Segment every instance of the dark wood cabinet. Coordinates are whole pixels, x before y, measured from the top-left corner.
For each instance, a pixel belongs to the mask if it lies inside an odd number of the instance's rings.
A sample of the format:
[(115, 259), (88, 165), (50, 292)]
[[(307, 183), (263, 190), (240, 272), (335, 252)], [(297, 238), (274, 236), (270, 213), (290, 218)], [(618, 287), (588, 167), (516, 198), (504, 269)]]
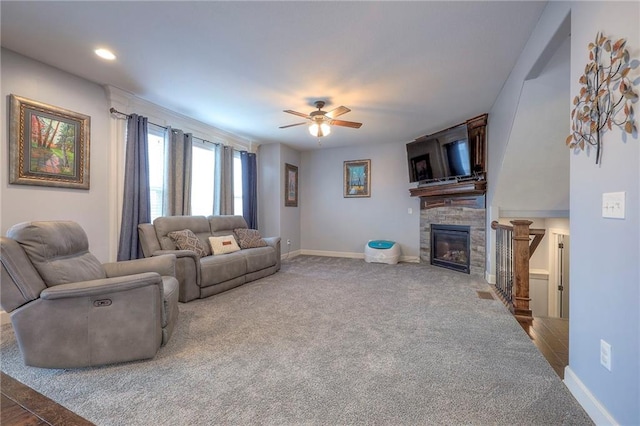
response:
[(480, 173), (484, 176), (486, 172), (486, 136), (487, 114), (484, 114), (466, 121), (467, 126), (468, 136), (472, 149), (471, 156), (473, 172)]

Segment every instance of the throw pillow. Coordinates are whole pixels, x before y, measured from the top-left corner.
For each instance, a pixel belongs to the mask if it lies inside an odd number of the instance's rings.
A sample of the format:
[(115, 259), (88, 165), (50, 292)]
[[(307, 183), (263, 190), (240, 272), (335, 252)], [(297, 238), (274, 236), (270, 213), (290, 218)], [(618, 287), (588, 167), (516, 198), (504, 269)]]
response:
[(209, 237), (209, 241), (214, 255), (218, 255), (230, 253), (241, 250), (237, 243), (233, 235), (227, 235), (225, 236), (213, 237)]
[(196, 253), (198, 257), (203, 257), (207, 255), (206, 249), (204, 245), (194, 233), (188, 229), (178, 231), (174, 231), (167, 234), (175, 243), (179, 250), (188, 250), (192, 251)]
[(262, 247), (267, 246), (267, 244), (261, 236), (258, 231), (254, 229), (240, 228), (235, 228), (234, 231), (238, 238), (240, 247), (243, 249)]

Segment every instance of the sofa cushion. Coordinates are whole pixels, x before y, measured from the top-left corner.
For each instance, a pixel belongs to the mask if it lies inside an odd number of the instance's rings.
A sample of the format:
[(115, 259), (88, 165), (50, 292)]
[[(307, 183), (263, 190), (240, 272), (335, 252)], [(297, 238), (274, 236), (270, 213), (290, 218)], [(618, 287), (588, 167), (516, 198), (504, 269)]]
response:
[(208, 216), (209, 221), (211, 234), (214, 236), (227, 235), (232, 235), (234, 229), (239, 228), (247, 228), (247, 224), (245, 220), (242, 216), (236, 215), (220, 215), (216, 216)]
[(178, 231), (188, 229), (194, 233), (202, 243), (205, 248), (207, 256), (211, 254), (210, 246), (207, 238), (212, 235), (210, 229), (208, 219), (204, 216), (164, 216), (156, 218), (153, 222), (158, 241), (163, 250), (176, 250), (177, 247), (173, 239), (168, 236), (168, 232)]
[(173, 239), (178, 249), (183, 250), (189, 250), (194, 252), (200, 257), (207, 256), (207, 251), (205, 247), (196, 235), (192, 231), (188, 229), (178, 231), (174, 231), (167, 234), (169, 237)]
[(239, 244), (242, 249), (264, 247), (268, 245), (262, 238), (258, 231), (254, 229), (236, 228), (234, 231), (238, 238)]
[(223, 256), (211, 256), (200, 258), (201, 268), (201, 287), (205, 287), (224, 282), (247, 274), (247, 264), (245, 256), (241, 250), (236, 252), (230, 253)]
[(106, 278), (106, 273), (101, 263), (89, 250), (87, 235), (80, 225), (71, 221), (45, 221), (41, 222), (27, 222), (15, 225), (7, 231), (7, 236), (17, 241), (22, 247), (44, 282), (48, 286)]
[(247, 272), (249, 273), (261, 270), (273, 266), (277, 263), (276, 250), (272, 247), (262, 247), (258, 248), (244, 249), (242, 251), (246, 259), (247, 267)]
[(241, 250), (237, 243), (235, 237), (231, 235), (225, 235), (227, 236), (213, 237), (209, 237), (209, 241), (211, 246), (212, 251), (214, 255), (220, 255), (234, 252)]

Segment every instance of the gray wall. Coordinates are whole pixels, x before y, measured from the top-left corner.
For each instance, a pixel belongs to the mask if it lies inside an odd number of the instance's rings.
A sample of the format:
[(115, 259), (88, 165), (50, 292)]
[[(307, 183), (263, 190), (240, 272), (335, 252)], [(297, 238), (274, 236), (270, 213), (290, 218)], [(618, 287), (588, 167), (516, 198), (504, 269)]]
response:
[[(301, 246), (300, 228), (300, 216), (301, 206), (304, 202), (304, 198), (300, 189), (301, 181), (299, 184), (298, 207), (284, 206), (284, 185), (285, 181), (284, 172), (286, 163), (300, 167), (300, 152), (282, 144), (260, 145), (258, 152), (258, 164), (259, 228), (262, 235), (267, 236), (280, 236), (282, 240), (282, 254), (286, 255), (288, 250), (292, 252), (299, 251)], [(291, 246), (287, 248), (287, 239), (291, 240)], [(299, 170), (299, 179), (301, 180), (301, 174)]]
[[(300, 171), (301, 160), (301, 156), (299, 152), (285, 145), (281, 145), (281, 156), (279, 178), (279, 183), (280, 193), (279, 202), (281, 210), (280, 224), (281, 228), (281, 236), (283, 240), (282, 253), (285, 254), (287, 249), (286, 243), (287, 239), (291, 239), (291, 247), (289, 248), (292, 252), (301, 249), (301, 213), (302, 207), (306, 201), (306, 198), (300, 190), (302, 178)], [(298, 166), (299, 170), (298, 176), (299, 180), (298, 185), (299, 189), (298, 200), (298, 207), (284, 206), (285, 163)]]
[[(0, 146), (3, 167), (0, 174), (1, 232), (4, 236), (8, 228), (18, 222), (38, 220), (72, 220), (78, 222), (87, 233), (91, 250), (102, 262), (112, 260), (116, 250), (112, 236), (116, 232), (110, 227), (114, 188), (110, 185), (115, 181), (111, 165), (109, 106), (104, 89), (98, 85), (2, 48), (1, 55), (2, 67), (1, 84), (2, 98), (1, 109), (2, 131)], [(7, 167), (8, 139), (8, 94), (13, 94), (91, 116), (90, 147), (90, 190), (85, 190), (9, 184)]]
[[(570, 156), (571, 214), (571, 283), (570, 308), (571, 316), (570, 339), (570, 369), (605, 407), (619, 424), (640, 424), (640, 223), (640, 153), (638, 136), (624, 140), (620, 130), (615, 129), (604, 134), (604, 148), (601, 165), (595, 165), (595, 151), (586, 156), (583, 151)], [(589, 60), (587, 46), (595, 37), (598, 29), (613, 40), (626, 37), (632, 59), (640, 59), (639, 18), (640, 6), (639, 2), (581, 2), (572, 4), (571, 67), (571, 93), (574, 97), (580, 90), (578, 80)], [(601, 218), (602, 193), (626, 191), (626, 216), (624, 220)], [(608, 371), (599, 364), (600, 339), (607, 341), (612, 346), (612, 371)], [(632, 73), (632, 81), (640, 76), (640, 68)]]
[(566, 147), (564, 141), (567, 136), (567, 108), (569, 108), (570, 38), (566, 37), (539, 75), (524, 82), (521, 95), (501, 170), (495, 185), (495, 194), (492, 204), (500, 209), (499, 217), (503, 216), (502, 212), (507, 211), (510, 216), (568, 217), (569, 209), (569, 151)]
[[(540, 145), (537, 139), (538, 130), (546, 128), (549, 118), (546, 101), (535, 92), (542, 88), (552, 102), (553, 110), (559, 117), (551, 115), (554, 125), (552, 134), (561, 139), (557, 142), (563, 148), (566, 135), (569, 103), (551, 94), (554, 86), (566, 93), (567, 81), (562, 82), (566, 72), (562, 57), (554, 56), (570, 34), (569, 3), (552, 2), (548, 4), (489, 113), (489, 122), (487, 128), (488, 171), (487, 206), (487, 227), (489, 231), (491, 222), (500, 218), (500, 208), (517, 210), (509, 214), (520, 216), (534, 216), (531, 211), (567, 209), (567, 191), (568, 174), (564, 174), (559, 186), (564, 188), (564, 196), (552, 199), (546, 195), (550, 185), (546, 178), (537, 177), (534, 173), (543, 174), (542, 169), (552, 155), (546, 156), (544, 148), (538, 151), (529, 149)], [(495, 253), (495, 232), (487, 231), (487, 256), (486, 267), (488, 279), (492, 281), (495, 273), (493, 253)], [(557, 152), (561, 149), (554, 145), (552, 149), (557, 158), (553, 161), (562, 161), (568, 165), (567, 152)], [(522, 194), (532, 191), (534, 204), (518, 192), (522, 189)], [(566, 132), (557, 131), (557, 125), (564, 118)], [(551, 147), (552, 140), (542, 140), (542, 145)], [(542, 130), (548, 138), (549, 130)], [(529, 162), (526, 156), (535, 156)], [(564, 105), (565, 111), (557, 110)]]
[(280, 236), (280, 206), (279, 202), (280, 192), (279, 180), (280, 162), (280, 148), (278, 144), (271, 144), (258, 146), (257, 158), (258, 174), (258, 228), (262, 235), (267, 236)]
[[(412, 186), (409, 182), (405, 143), (397, 142), (364, 146), (326, 149), (304, 152), (302, 156), (301, 173), (301, 196), (303, 200), (301, 219), (302, 250), (306, 250), (354, 256), (363, 254), (365, 244), (371, 239), (388, 239), (400, 243), (403, 256), (419, 258), (419, 199), (410, 197), (408, 189)], [(343, 161), (371, 159), (371, 198), (343, 198)], [(413, 214), (407, 213), (410, 207)]]
[[(570, 229), (571, 239), (570, 268), (570, 359), (565, 374), (565, 383), (598, 424), (640, 424), (640, 317), (638, 308), (640, 301), (640, 228), (639, 224), (640, 184), (640, 150), (637, 136), (624, 141), (618, 129), (605, 133), (603, 165), (595, 165), (594, 153), (570, 153)], [(599, 30), (614, 39), (627, 38), (632, 59), (640, 57), (640, 46), (638, 40), (640, 7), (637, 2), (549, 2), (502, 91), (490, 112), (488, 130), (489, 164), (488, 204), (490, 208), (489, 221), (497, 219), (500, 180), (525, 82), (533, 69), (540, 69), (540, 59), (550, 59), (549, 47), (560, 46), (570, 31), (570, 91), (564, 113), (567, 136), (570, 130), (571, 97), (579, 92), (578, 80), (588, 60), (587, 46)], [(626, 191), (626, 220), (601, 218), (602, 193)], [(612, 345), (612, 372), (600, 365), (600, 338)], [(487, 263), (490, 270), (492, 247), (488, 250)], [(637, 79), (640, 71), (636, 68), (632, 78)], [(564, 146), (564, 138), (556, 142)]]

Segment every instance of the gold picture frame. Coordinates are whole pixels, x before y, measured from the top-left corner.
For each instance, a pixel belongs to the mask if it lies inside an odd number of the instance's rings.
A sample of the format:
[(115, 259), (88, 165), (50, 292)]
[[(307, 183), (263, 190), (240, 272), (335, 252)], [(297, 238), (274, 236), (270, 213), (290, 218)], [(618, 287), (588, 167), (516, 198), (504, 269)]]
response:
[(90, 116), (46, 104), (15, 95), (10, 95), (9, 138), (10, 149), (9, 168), (9, 184), (18, 184), (83, 189), (90, 189), (89, 157), (90, 153)]
[(287, 163), (285, 163), (285, 186), (284, 190), (285, 196), (285, 206), (294, 207), (298, 207), (298, 167)]
[(360, 160), (344, 161), (343, 173), (344, 183), (344, 189), (343, 194), (344, 198), (356, 198), (371, 197), (371, 180), (370, 176), (371, 170), (371, 159), (366, 159), (364, 160)]

